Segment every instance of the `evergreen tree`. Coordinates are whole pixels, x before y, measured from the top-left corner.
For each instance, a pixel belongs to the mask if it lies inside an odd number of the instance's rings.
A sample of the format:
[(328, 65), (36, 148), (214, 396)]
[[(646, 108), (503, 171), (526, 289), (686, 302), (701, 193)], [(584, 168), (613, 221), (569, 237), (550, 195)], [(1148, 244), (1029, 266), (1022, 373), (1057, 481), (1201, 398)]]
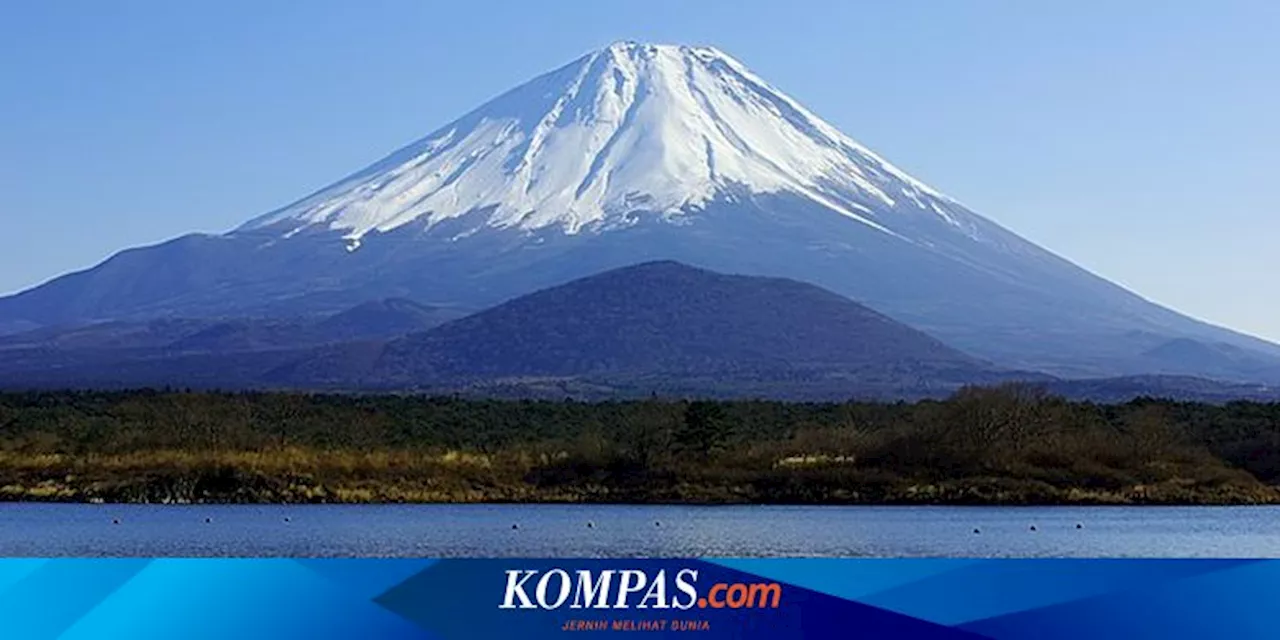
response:
[(724, 444), (729, 434), (729, 424), (723, 408), (718, 403), (706, 401), (694, 401), (687, 406), (682, 423), (674, 438), (676, 447), (682, 452), (705, 457)]

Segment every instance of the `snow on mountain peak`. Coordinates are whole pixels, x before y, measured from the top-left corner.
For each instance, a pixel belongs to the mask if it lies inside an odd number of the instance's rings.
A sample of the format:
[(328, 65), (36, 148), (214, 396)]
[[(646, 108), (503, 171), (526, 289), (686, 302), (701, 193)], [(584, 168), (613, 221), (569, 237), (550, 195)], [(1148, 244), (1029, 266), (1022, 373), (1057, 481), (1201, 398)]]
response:
[(938, 218), (954, 226), (965, 226), (963, 208), (867, 150), (752, 73), (743, 64), (715, 48), (618, 42), (534, 79), (494, 99), (456, 121), (342, 181), (293, 204), (249, 222), (241, 229), (283, 226), (289, 234), (315, 225), (342, 231), (355, 248), (363, 235), (422, 220), (428, 225), (480, 211), (478, 227), (537, 229), (557, 227), (570, 234), (631, 224), (637, 211), (671, 218), (690, 214), (731, 187), (757, 193), (787, 193), (805, 196), (870, 227), (892, 234), (893, 223), (884, 212), (906, 209)]

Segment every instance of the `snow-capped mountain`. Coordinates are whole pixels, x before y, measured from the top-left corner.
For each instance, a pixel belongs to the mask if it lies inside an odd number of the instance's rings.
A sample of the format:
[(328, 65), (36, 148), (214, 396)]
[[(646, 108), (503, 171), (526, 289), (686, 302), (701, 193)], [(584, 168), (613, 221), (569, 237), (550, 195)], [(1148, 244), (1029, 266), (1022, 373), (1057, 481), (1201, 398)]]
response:
[(281, 225), (287, 234), (312, 225), (337, 230), (354, 243), (371, 231), (388, 231), (418, 220), (429, 226), (476, 211), (487, 212), (466, 233), (489, 227), (534, 230), (554, 227), (569, 235), (634, 225), (636, 212), (669, 217), (689, 216), (732, 188), (759, 194), (787, 193), (805, 197), (880, 232), (895, 234), (876, 213), (906, 205), (969, 231), (965, 214), (949, 210), (953, 202), (879, 158), (752, 73), (738, 61), (714, 48), (617, 43), (521, 86), (353, 176), (288, 207), (250, 222), (245, 229)]
[[(479, 309), (528, 292), (609, 269), (652, 260), (675, 260), (723, 272), (786, 277), (818, 284), (1001, 365), (1082, 376), (1145, 373), (1211, 374), (1220, 377), (1280, 376), (1280, 347), (1179, 315), (1095, 276), (1013, 234), (887, 163), (716, 48), (617, 43), (523, 84), (332, 186), (223, 235), (191, 235), (156, 246), (124, 251), (96, 267), (0, 301), (0, 324), (53, 324), (103, 319), (331, 312), (371, 300), (395, 297)], [(1167, 358), (1174, 340), (1198, 342), (1211, 361)]]

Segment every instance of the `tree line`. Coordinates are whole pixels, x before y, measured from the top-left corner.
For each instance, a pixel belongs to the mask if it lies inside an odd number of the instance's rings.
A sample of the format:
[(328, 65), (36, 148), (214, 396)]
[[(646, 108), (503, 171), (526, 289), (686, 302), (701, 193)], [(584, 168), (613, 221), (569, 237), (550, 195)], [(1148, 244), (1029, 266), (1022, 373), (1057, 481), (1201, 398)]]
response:
[(1114, 405), (1070, 401), (1025, 384), (964, 388), (943, 401), (820, 403), (654, 399), (610, 402), (510, 400), (396, 395), (189, 392), (177, 390), (21, 392), (0, 393), (0, 499), (215, 501), (406, 501), (549, 500), (723, 502), (1273, 502), (1280, 482), (1280, 405), (1246, 402), (1217, 405), (1145, 398)]

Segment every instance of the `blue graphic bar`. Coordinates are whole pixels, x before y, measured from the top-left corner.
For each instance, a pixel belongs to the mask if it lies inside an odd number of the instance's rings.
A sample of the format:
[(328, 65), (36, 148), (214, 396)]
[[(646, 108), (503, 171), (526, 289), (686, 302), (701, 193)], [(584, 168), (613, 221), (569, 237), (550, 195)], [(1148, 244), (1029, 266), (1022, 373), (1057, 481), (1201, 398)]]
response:
[(996, 638), (1277, 638), (1280, 560), (738, 559), (664, 560), (498, 559), (161, 559), (0, 559), (0, 640), (156, 639), (213, 640), (367, 638), (457, 640), (497, 638), (672, 637), (703, 638)]

